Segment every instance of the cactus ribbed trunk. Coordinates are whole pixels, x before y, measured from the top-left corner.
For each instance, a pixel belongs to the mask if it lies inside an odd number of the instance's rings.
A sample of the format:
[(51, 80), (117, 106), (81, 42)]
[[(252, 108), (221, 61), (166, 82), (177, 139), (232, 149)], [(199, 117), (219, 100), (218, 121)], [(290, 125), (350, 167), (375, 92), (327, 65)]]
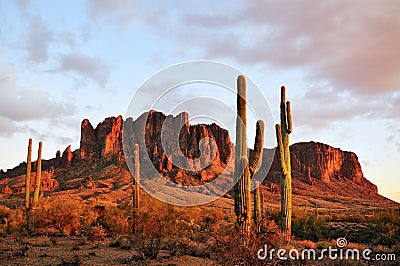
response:
[(42, 161), (41, 159), (42, 147), (42, 143), (40, 140), (39, 145), (38, 152), (38, 156), (36, 164), (37, 167), (36, 172), (35, 188), (34, 189), (33, 202), (32, 204), (34, 208), (36, 208), (39, 201), (40, 190), (41, 182), (41, 165)]
[(276, 133), (278, 145), (278, 150), (279, 160), (281, 168), (281, 198), (282, 232), (285, 239), (290, 239), (291, 235), (291, 227), (292, 205), (292, 184), (291, 169), (290, 158), (289, 139), (289, 135), (292, 131), (292, 121), (290, 103), (289, 101), (286, 102), (285, 92), (285, 88), (283, 85), (281, 88), (280, 117), (280, 126), (278, 123), (276, 126)]
[(254, 200), (254, 217), (253, 215), (254, 222), (255, 226), (256, 224), (257, 231), (259, 231), (259, 224), (261, 220), (262, 211), (261, 208), (261, 199), (259, 183), (257, 187), (253, 192)]
[(27, 165), (26, 175), (25, 184), (25, 207), (27, 211), (28, 209), (29, 211), (31, 202), (30, 201), (30, 196), (31, 178), (31, 164), (32, 146), (32, 140), (30, 137), (28, 146)]
[(235, 212), (237, 219), (237, 225), (244, 236), (249, 236), (250, 232), (252, 219), (250, 185), (252, 176), (257, 172), (261, 165), (263, 144), (264, 140), (264, 123), (261, 119), (257, 122), (256, 135), (254, 149), (248, 158), (247, 136), (246, 99), (246, 81), (244, 75), (239, 75), (237, 79), (237, 109), (236, 132), (235, 157), (235, 168), (234, 173), (235, 183), (234, 194)]
[(246, 81), (244, 75), (239, 75), (237, 79), (237, 109), (236, 132), (235, 159), (235, 169), (234, 173), (235, 181), (235, 211), (237, 218), (237, 224), (242, 234), (247, 235), (250, 233), (251, 224), (250, 187), (250, 175), (248, 166), (247, 151), (247, 135), (246, 131), (247, 129), (246, 106)]
[(134, 233), (137, 232), (138, 226), (138, 214), (140, 206), (140, 171), (139, 150), (139, 145), (135, 143), (134, 160), (134, 170), (133, 191), (132, 195), (133, 207), (132, 212), (133, 218), (133, 229)]

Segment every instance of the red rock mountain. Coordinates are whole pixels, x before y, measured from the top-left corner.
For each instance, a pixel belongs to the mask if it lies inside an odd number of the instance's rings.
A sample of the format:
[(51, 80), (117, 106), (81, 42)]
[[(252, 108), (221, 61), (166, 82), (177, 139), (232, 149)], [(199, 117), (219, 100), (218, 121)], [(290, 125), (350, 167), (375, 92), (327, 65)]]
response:
[[(297, 179), (309, 185), (313, 185), (313, 180), (318, 180), (327, 183), (335, 181), (349, 181), (374, 192), (377, 193), (377, 187), (364, 177), (357, 155), (353, 152), (343, 151), (341, 149), (332, 147), (326, 144), (315, 142), (301, 142), (290, 146), (292, 172), (293, 178)], [(280, 167), (276, 156), (275, 156), (268, 174), (267, 180), (273, 181), (278, 184), (279, 182), (279, 177)]]
[[(121, 116), (107, 118), (94, 128), (87, 118), (83, 120), (81, 126), (81, 133), (80, 148), (74, 152), (69, 145), (62, 154), (58, 151), (55, 158), (43, 161), (42, 165), (44, 170), (70, 167), (80, 162), (93, 160), (112, 159), (116, 165), (124, 165), (122, 135), (124, 129), (127, 134), (127, 142), (140, 144), (141, 157), (148, 155), (159, 172), (168, 175), (174, 182), (187, 182), (197, 184), (207, 181), (222, 173), (225, 168), (229, 167), (228, 163), (234, 151), (228, 131), (215, 124), (205, 124), (189, 125), (187, 113), (182, 113), (176, 116), (167, 116), (160, 112), (150, 111), (142, 115), (135, 120), (129, 118), (124, 122)], [(377, 187), (364, 177), (358, 158), (354, 153), (340, 150), (321, 143), (310, 142), (306, 143), (299, 143), (291, 145), (291, 159), (293, 178), (305, 184), (312, 186), (315, 180), (325, 183), (336, 181), (345, 181), (366, 189), (372, 193), (377, 193)], [(273, 150), (264, 149), (264, 162), (273, 159), (270, 171), (267, 171), (267, 163), (263, 163), (260, 173), (268, 176), (263, 183), (267, 185), (273, 184), (279, 184), (279, 166)], [(0, 170), (0, 179), (21, 175), (25, 173), (26, 163), (21, 163), (20, 165), (6, 172)], [(192, 165), (185, 165), (185, 167), (193, 167), (194, 171), (185, 171), (176, 166), (182, 160), (182, 156), (189, 158)], [(196, 166), (204, 163), (209, 165), (204, 171), (196, 170)], [(161, 132), (164, 127), (163, 136), (166, 140), (164, 148), (161, 144)], [(129, 152), (133, 145), (129, 145), (125, 147)], [(178, 144), (174, 143), (174, 139), (178, 139)], [(177, 144), (180, 150), (175, 149)], [(181, 130), (176, 130), (177, 126)], [(202, 141), (205, 137), (207, 141)]]

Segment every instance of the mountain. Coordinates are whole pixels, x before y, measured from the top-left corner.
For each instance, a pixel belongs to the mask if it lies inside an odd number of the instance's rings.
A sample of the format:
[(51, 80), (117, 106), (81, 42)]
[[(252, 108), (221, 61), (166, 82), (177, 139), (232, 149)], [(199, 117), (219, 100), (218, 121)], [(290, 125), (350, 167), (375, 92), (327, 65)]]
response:
[[(230, 174), (233, 169), (234, 150), (228, 131), (215, 124), (203, 124), (189, 125), (188, 113), (181, 113), (175, 116), (168, 116), (153, 110), (143, 114), (135, 120), (129, 118), (124, 122), (122, 116), (107, 118), (95, 127), (85, 118), (81, 124), (80, 148), (74, 151), (68, 146), (63, 153), (57, 151), (55, 158), (42, 161), (42, 169), (48, 173), (47, 179), (55, 181), (46, 181), (45, 190), (57, 193), (68, 191), (79, 195), (79, 189), (102, 189), (100, 194), (113, 194), (113, 199), (130, 196), (130, 174), (126, 166), (122, 138), (124, 129), (127, 157), (129, 161), (132, 144), (138, 143), (140, 147), (140, 159), (147, 155), (156, 169), (172, 181), (179, 184), (196, 185), (211, 181), (225, 171)], [(365, 178), (356, 154), (316, 142), (304, 142), (290, 145), (293, 181), (294, 205), (301, 206), (315, 205), (319, 200), (321, 208), (335, 206), (339, 208), (348, 208), (352, 206), (378, 206), (395, 203), (378, 194), (377, 187)], [(274, 149), (264, 149), (264, 159), (257, 178), (264, 178), (262, 189), (270, 205), (279, 205), (280, 187), (279, 183), (280, 173), (279, 166)], [(0, 172), (0, 188), (7, 194), (22, 194), (26, 167), (26, 161), (12, 169)], [(141, 164), (142, 175), (149, 174), (147, 164)], [(189, 170), (182, 169), (176, 165), (182, 166)]]

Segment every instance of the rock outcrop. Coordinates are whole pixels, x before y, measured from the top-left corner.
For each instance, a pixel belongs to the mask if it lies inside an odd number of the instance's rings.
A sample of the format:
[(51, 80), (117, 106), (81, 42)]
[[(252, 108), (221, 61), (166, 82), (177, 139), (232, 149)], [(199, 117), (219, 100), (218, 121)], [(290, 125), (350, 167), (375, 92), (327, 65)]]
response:
[(102, 158), (106, 156), (116, 154), (120, 151), (122, 151), (122, 128), (123, 120), (121, 115), (117, 117), (111, 117), (107, 118), (102, 122), (94, 129), (88, 119), (83, 119), (81, 126), (80, 156), (81, 159), (90, 159), (95, 157)]
[[(124, 129), (127, 137), (125, 149), (128, 154), (133, 154), (132, 149), (137, 142), (140, 147), (140, 159), (149, 156), (154, 166), (159, 172), (167, 175), (175, 181), (179, 180), (186, 183), (185, 179), (194, 177), (199, 182), (206, 182), (218, 175), (227, 167), (230, 160), (234, 155), (233, 145), (230, 139), (228, 131), (215, 124), (204, 124), (190, 125), (187, 113), (183, 112), (175, 116), (168, 115), (152, 110), (141, 115), (135, 120), (129, 118), (124, 122), (121, 116), (107, 118), (94, 128), (88, 119), (83, 120), (81, 126), (81, 133), (80, 148), (73, 152), (69, 145), (62, 154), (58, 151), (55, 158), (42, 161), (42, 169), (48, 169), (67, 168), (81, 161), (99, 160), (112, 158), (114, 164), (123, 167), (126, 163), (123, 152), (122, 135)], [(367, 189), (373, 193), (377, 192), (377, 187), (364, 177), (360, 164), (356, 155), (352, 152), (343, 151), (325, 144), (314, 142), (292, 144), (290, 148), (293, 179), (297, 179), (306, 184), (311, 185), (317, 180), (325, 183), (329, 183), (336, 180), (347, 181)], [(267, 175), (264, 184), (268, 185), (272, 182), (279, 185), (279, 165), (273, 150), (264, 149), (263, 161), (272, 160), (272, 165), (268, 173), (266, 164), (262, 165), (261, 175)], [(22, 163), (13, 169), (0, 172), (0, 178), (18, 176), (26, 173), (26, 163)], [(49, 184), (49, 189), (54, 189), (58, 184)], [(198, 184), (192, 180), (188, 183)], [(142, 165), (144, 171), (147, 165)], [(204, 165), (209, 165), (203, 171)], [(179, 169), (183, 167), (189, 171)], [(280, 189), (273, 186), (274, 190)]]
[[(231, 143), (228, 131), (215, 124), (207, 124), (189, 125), (188, 113), (181, 113), (175, 116), (170, 115), (166, 116), (162, 113), (154, 111), (145, 113), (135, 120), (128, 118), (125, 123), (124, 127), (126, 139), (124, 144), (127, 157), (133, 154), (133, 147), (136, 142), (140, 147), (140, 157), (145, 156), (149, 156), (153, 164), (160, 173), (168, 173), (172, 177), (180, 178), (185, 175), (179, 168), (184, 168), (192, 171), (194, 175), (202, 176), (204, 178), (211, 179), (221, 173), (229, 161), (232, 153), (233, 144)], [(204, 166), (220, 166), (219, 171), (208, 171), (208, 173), (199, 173)], [(142, 129), (145, 128), (145, 133)]]
[(69, 145), (64, 151), (61, 158), (61, 163), (59, 164), (63, 167), (67, 167), (71, 166), (73, 162), (74, 156), (73, 152), (71, 150), (71, 145)]
[(4, 194), (12, 194), (13, 192), (11, 188), (7, 185), (5, 186), (1, 189), (1, 193)]
[[(332, 147), (326, 144), (315, 142), (303, 142), (290, 145), (292, 174), (306, 184), (312, 185), (313, 179), (328, 183), (337, 180), (347, 180), (376, 192), (378, 188), (364, 177), (357, 155), (353, 152), (343, 151), (341, 149)], [(278, 160), (275, 156), (271, 166), (269, 176), (272, 181), (273, 178), (273, 174), (280, 171)]]

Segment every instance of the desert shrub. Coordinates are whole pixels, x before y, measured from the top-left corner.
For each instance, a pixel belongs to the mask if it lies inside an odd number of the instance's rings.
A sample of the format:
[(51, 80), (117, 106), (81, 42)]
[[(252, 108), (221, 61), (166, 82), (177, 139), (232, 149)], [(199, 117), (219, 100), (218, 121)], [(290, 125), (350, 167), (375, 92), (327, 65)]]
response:
[(77, 232), (80, 227), (80, 218), (83, 212), (83, 206), (80, 202), (76, 200), (64, 201), (54, 199), (40, 203), (36, 211), (32, 212), (32, 218), (31, 222), (33, 223), (35, 231), (40, 234), (59, 234), (69, 236), (77, 233)]
[(263, 249), (265, 245), (268, 245), (268, 249), (274, 248), (275, 244), (271, 240), (267, 234), (258, 234), (252, 233), (252, 234), (245, 244), (241, 235), (238, 231), (234, 224), (229, 224), (225, 225), (222, 225), (216, 230), (211, 233), (215, 239), (215, 244), (211, 248), (212, 252), (211, 257), (217, 262), (223, 265), (265, 265), (267, 261), (260, 260), (257, 256), (258, 249)]
[(99, 213), (95, 211), (95, 207), (98, 205), (94, 203), (89, 203), (91, 204), (86, 204), (82, 206), (83, 210), (81, 215), (80, 218), (80, 222), (82, 227), (87, 227), (92, 225), (96, 225), (97, 220), (100, 216), (100, 214)]
[(8, 234), (23, 233), (26, 225), (25, 212), (25, 208), (10, 209), (6, 207), (2, 206), (0, 206), (0, 236), (4, 236)]
[(314, 242), (310, 240), (300, 240), (296, 241), (296, 247), (298, 250), (309, 249), (315, 249), (317, 248), (317, 244)]
[(132, 241), (133, 247), (137, 254), (138, 259), (144, 260), (145, 259), (153, 259), (157, 258), (160, 249), (161, 243), (161, 237), (153, 235), (149, 235), (142, 233), (137, 233), (132, 237)]
[(47, 247), (53, 245), (53, 243), (52, 239), (50, 239), (47, 235), (44, 235), (36, 237), (34, 241), (33, 246), (42, 247)]
[(203, 226), (209, 226), (212, 224), (224, 219), (226, 216), (221, 209), (218, 209), (214, 208), (212, 209), (204, 209), (202, 212), (202, 222)]
[(126, 237), (116, 236), (110, 244), (110, 247), (117, 247), (121, 249), (128, 250), (132, 248), (132, 244), (131, 239)]
[(132, 237), (132, 246), (138, 255), (139, 260), (140, 259), (156, 258), (160, 249), (166, 249), (173, 253), (179, 253), (185, 246), (183, 239), (189, 239), (199, 228), (195, 221), (188, 212), (188, 208), (179, 208), (154, 199), (144, 198), (138, 217), (139, 222), (136, 226), (135, 234)]
[(168, 236), (164, 238), (163, 244), (163, 248), (168, 251), (171, 256), (179, 256), (186, 255), (188, 254), (189, 244), (190, 243), (189, 239), (185, 238), (181, 238), (176, 236)]
[(129, 201), (126, 201), (116, 206), (114, 205), (106, 206), (104, 215), (98, 218), (95, 222), (102, 226), (106, 229), (106, 230), (115, 235), (129, 235), (131, 230), (131, 207), (128, 205)]
[(80, 231), (83, 236), (89, 241), (102, 240), (105, 238), (106, 234), (106, 230), (100, 225), (96, 225), (94, 226), (86, 226), (82, 227)]
[(306, 240), (318, 241), (326, 236), (328, 229), (325, 219), (323, 218), (316, 217), (315, 214), (309, 213), (305, 213), (298, 215), (294, 216), (292, 222), (292, 232), (295, 237)]
[(201, 208), (195, 207), (180, 207), (182, 208), (178, 208), (177, 211), (180, 212), (180, 219), (187, 221), (192, 221), (197, 224), (203, 219), (203, 212)]

